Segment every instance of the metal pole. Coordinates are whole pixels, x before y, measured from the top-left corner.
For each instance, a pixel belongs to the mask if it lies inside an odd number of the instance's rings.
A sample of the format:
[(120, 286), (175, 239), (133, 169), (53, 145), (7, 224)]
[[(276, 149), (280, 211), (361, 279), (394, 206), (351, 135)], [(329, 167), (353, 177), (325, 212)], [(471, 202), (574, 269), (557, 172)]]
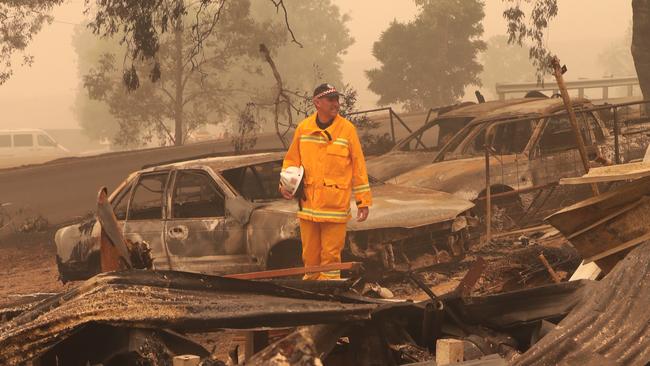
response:
[(485, 162), (486, 196), (486, 242), (490, 242), (491, 238), (491, 199), (490, 176), (490, 154), (488, 140), (488, 131), (486, 131), (485, 140)]
[(380, 108), (365, 110), (357, 111), (348, 113), (347, 116), (355, 115), (360, 114), (364, 114), (369, 113), (382, 111), (389, 110), (392, 108), (390, 107), (382, 107), (384, 108)]
[(393, 141), (393, 145), (396, 143), (394, 127), (393, 115), (393, 111), (392, 108), (389, 108), (390, 123), (392, 140)]
[[(584, 169), (587, 174), (590, 169), (589, 162), (582, 137), (572, 105), (563, 77), (563, 71), (558, 58), (554, 57), (552, 61), (552, 65), (554, 69), (554, 75), (557, 81), (557, 84), (566, 108), (569, 115), (569, 119), (573, 128)], [(594, 195), (598, 195), (599, 193), (596, 183), (591, 185)]]
[(615, 163), (617, 164), (621, 164), (620, 157), (619, 133), (620, 133), (617, 115), (617, 107), (613, 108), (614, 131), (615, 156)]
[(434, 110), (434, 108), (430, 108), (428, 112), (425, 120), (423, 124), (423, 126), (427, 124), (429, 121), (429, 119), (431, 115)]

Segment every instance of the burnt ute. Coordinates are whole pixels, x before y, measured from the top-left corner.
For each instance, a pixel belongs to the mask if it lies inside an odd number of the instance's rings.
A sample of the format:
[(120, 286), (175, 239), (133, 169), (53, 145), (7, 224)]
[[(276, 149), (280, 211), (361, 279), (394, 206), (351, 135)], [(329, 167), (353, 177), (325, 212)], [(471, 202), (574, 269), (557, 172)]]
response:
[[(134, 242), (146, 241), (151, 248), (154, 268), (213, 274), (237, 273), (302, 265), (299, 226), (296, 216), (297, 202), (282, 199), (277, 189), (283, 156), (282, 151), (247, 155), (205, 158), (152, 166), (133, 173), (110, 195), (109, 199), (125, 237)], [(351, 220), (348, 224), (346, 253), (353, 257), (394, 266), (396, 261), (407, 260), (413, 251), (462, 253), (464, 240), (469, 237), (472, 220), (467, 214), (474, 204), (446, 193), (421, 188), (401, 187), (373, 180), (372, 185), (374, 203), (368, 220), (361, 223)], [(91, 220), (59, 229), (55, 235), (59, 272), (64, 281), (85, 279), (99, 272), (100, 223)]]
[[(486, 172), (485, 143), (490, 145), (490, 189), (492, 194), (505, 193), (492, 201), (492, 205), (503, 208), (508, 216), (520, 225), (527, 225), (541, 222), (545, 216), (566, 205), (574, 203), (591, 195), (590, 187), (569, 187), (555, 185), (560, 179), (584, 175), (584, 169), (575, 139), (575, 135), (561, 98), (532, 98), (524, 102), (500, 107), (485, 113), (468, 124), (443, 146), (432, 161), (394, 177), (390, 181), (400, 185), (432, 189), (450, 193), (459, 198), (475, 201), (480, 207), (486, 194)], [(606, 125), (592, 103), (585, 98), (574, 98), (572, 102), (590, 166), (595, 167), (614, 161), (614, 150), (615, 140), (612, 132)], [(641, 125), (635, 128), (624, 128), (620, 135), (621, 145), (628, 147), (622, 158), (626, 161), (642, 157), (647, 145), (647, 136), (637, 131), (647, 129), (647, 125)]]

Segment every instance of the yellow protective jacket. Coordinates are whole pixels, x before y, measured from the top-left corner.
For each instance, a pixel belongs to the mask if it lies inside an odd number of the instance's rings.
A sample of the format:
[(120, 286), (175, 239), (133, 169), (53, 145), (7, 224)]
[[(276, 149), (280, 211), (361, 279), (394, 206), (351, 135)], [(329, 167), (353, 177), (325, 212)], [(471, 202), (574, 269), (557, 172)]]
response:
[(316, 112), (298, 124), (291, 144), (283, 162), (283, 169), (292, 166), (303, 166), (305, 170), (304, 186), (305, 200), (301, 202), (301, 208), (298, 213), (299, 218), (317, 222), (334, 222), (345, 223), (350, 219), (350, 200), (352, 192), (358, 207), (367, 207), (372, 204), (372, 200), (363, 152), (355, 127), (351, 122), (338, 115), (327, 129), (321, 130), (316, 123)]

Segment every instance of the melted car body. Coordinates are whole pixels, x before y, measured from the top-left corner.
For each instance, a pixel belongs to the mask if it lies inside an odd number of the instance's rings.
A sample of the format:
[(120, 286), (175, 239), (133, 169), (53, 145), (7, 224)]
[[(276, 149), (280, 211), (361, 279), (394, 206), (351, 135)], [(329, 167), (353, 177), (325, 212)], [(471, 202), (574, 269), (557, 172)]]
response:
[[(225, 274), (301, 265), (299, 221), (296, 217), (297, 202), (282, 199), (278, 191), (279, 174), (281, 169), (283, 153), (263, 153), (250, 155), (208, 158), (154, 166), (133, 173), (108, 197), (125, 237), (133, 242), (145, 241), (150, 245), (154, 268), (216, 274)], [(444, 245), (466, 234), (468, 221), (462, 217), (474, 206), (471, 202), (456, 198), (446, 193), (417, 188), (402, 187), (375, 182), (372, 186), (374, 202), (370, 217), (367, 221), (359, 223), (353, 220), (348, 223), (347, 247), (357, 257), (377, 259), (381, 255), (379, 247), (396, 244), (409, 246), (409, 238), (418, 238), (417, 246), (433, 251), (436, 244)], [(83, 223), (65, 227), (56, 232), (57, 261), (62, 280), (84, 279), (98, 272), (100, 226), (94, 219)]]

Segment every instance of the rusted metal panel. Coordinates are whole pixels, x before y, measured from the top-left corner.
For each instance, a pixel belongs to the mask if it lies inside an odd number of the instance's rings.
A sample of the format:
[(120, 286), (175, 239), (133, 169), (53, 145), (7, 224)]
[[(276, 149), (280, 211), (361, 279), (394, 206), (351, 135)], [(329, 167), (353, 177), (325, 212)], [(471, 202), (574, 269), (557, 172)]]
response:
[(573, 184), (581, 184), (599, 182), (607, 182), (629, 180), (650, 176), (650, 162), (637, 162), (631, 163), (592, 168), (588, 173), (578, 177), (560, 179), (560, 184), (572, 185)]
[(583, 296), (590, 288), (593, 281), (582, 280), (578, 281), (565, 282), (528, 289), (513, 291), (499, 294), (466, 298), (454, 298), (446, 300), (447, 304), (454, 307), (463, 320), (470, 324), (480, 324), (495, 329), (508, 329), (527, 324), (532, 324), (543, 319), (555, 319), (569, 313), (581, 300)]
[(467, 297), (470, 295), (473, 288), (476, 284), (482, 275), (486, 267), (486, 262), (482, 257), (478, 257), (471, 266), (469, 270), (460, 282), (454, 293), (462, 297)]
[(553, 365), (557, 364), (572, 365), (600, 365), (609, 364), (639, 366), (647, 365), (650, 361), (650, 313), (647, 309), (650, 305), (650, 265), (650, 243), (646, 242), (629, 253), (603, 280), (591, 284), (588, 291), (584, 292), (582, 299), (568, 315), (548, 334), (521, 356), (513, 360), (513, 365), (519, 366), (528, 365)]
[[(650, 176), (638, 180), (596, 197), (578, 203), (566, 208), (547, 218), (547, 221), (565, 235), (578, 250), (584, 259), (588, 261), (596, 260), (599, 267), (606, 273), (620, 260), (621, 260), (633, 245), (639, 244), (650, 235), (650, 182)], [(617, 248), (621, 250), (612, 251), (611, 248)]]
[(106, 187), (102, 187), (98, 193), (97, 206), (97, 217), (102, 229), (100, 250), (101, 254), (101, 267), (102, 271), (112, 271), (122, 269), (127, 269), (132, 268), (130, 253), (126, 242), (119, 228), (117, 220), (108, 200)]

